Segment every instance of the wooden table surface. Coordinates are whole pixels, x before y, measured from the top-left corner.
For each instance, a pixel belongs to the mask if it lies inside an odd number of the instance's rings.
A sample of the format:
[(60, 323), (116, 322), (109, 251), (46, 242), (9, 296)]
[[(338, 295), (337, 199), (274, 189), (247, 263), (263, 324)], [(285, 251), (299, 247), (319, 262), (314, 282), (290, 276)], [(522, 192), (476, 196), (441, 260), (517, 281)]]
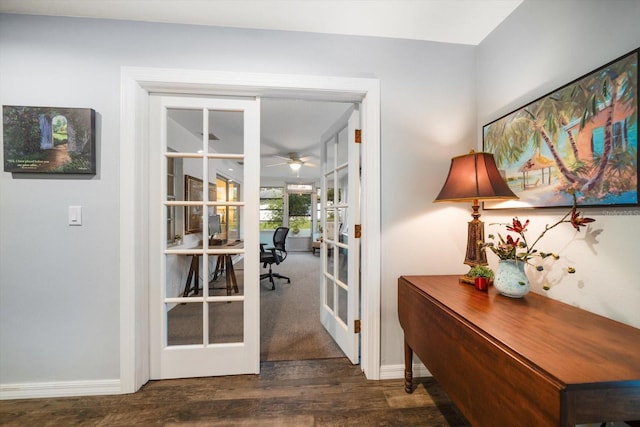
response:
[[(492, 286), (487, 293), (478, 291), (472, 286), (458, 283), (458, 276), (404, 276), (399, 279), (399, 316), (407, 337), (407, 331), (415, 328), (413, 324), (422, 322), (419, 315), (410, 311), (432, 310), (438, 314), (421, 328), (438, 327), (433, 323), (455, 321), (453, 325), (473, 332), (467, 337), (483, 337), (477, 344), (479, 353), (488, 342), (492, 350), (508, 355), (501, 363), (515, 363), (522, 364), (561, 391), (562, 410), (572, 412), (571, 404), (581, 411), (599, 411), (598, 405), (612, 405), (601, 396), (605, 393), (613, 397), (613, 403), (623, 405), (622, 413), (640, 417), (640, 329), (635, 328), (532, 292), (521, 299), (514, 299), (499, 295)], [(444, 361), (440, 364), (437, 354), (424, 347), (425, 359), (433, 358), (436, 370), (446, 370)], [(580, 409), (580, 399), (599, 400), (600, 403), (589, 403), (590, 408)], [(419, 334), (410, 331), (408, 341), (422, 341)], [(421, 347), (424, 343), (408, 342), (409, 346)], [(589, 420), (592, 421), (624, 421), (617, 419)], [(438, 341), (441, 336), (434, 332), (434, 340)], [(412, 289), (410, 295), (401, 287)], [(416, 298), (426, 301), (417, 305)], [(422, 360), (431, 371), (428, 361)], [(626, 404), (631, 406), (630, 412), (626, 410)], [(598, 388), (602, 393), (592, 392)], [(449, 345), (444, 341), (438, 345)], [(474, 416), (467, 416), (472, 422)]]

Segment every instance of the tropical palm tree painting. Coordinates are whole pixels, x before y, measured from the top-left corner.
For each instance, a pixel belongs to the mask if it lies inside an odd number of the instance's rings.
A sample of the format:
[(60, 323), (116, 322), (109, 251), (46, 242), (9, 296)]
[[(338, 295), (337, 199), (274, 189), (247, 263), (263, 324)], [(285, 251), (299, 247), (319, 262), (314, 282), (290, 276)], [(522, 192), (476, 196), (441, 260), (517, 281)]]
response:
[(638, 205), (638, 59), (640, 48), (574, 81), (483, 127), (483, 147), (485, 151), (493, 153), (497, 164), (511, 189), (521, 198), (517, 206), (545, 207), (572, 206), (572, 196), (564, 190), (571, 188), (575, 189), (580, 205)]

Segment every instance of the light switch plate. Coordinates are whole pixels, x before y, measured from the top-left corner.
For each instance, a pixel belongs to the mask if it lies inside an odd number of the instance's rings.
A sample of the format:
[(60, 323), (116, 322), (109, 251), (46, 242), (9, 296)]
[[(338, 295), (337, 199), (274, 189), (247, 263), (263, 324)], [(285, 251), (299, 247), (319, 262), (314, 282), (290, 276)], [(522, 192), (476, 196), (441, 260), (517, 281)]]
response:
[(81, 226), (82, 224), (82, 206), (69, 206), (68, 209), (68, 225), (73, 226)]

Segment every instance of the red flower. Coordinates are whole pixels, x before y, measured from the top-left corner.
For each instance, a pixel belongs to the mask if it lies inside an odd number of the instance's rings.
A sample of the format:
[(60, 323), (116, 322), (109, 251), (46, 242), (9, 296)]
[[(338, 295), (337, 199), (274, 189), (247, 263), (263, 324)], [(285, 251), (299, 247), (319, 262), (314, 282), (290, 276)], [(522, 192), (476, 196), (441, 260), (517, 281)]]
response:
[(517, 217), (514, 217), (511, 226), (507, 225), (506, 227), (508, 231), (512, 231), (517, 233), (520, 234), (526, 231), (526, 227), (527, 227), (529, 223), (529, 219), (525, 221), (524, 226)]
[(578, 212), (577, 211), (575, 207), (573, 207), (571, 214), (570, 224), (578, 231), (580, 231), (580, 226), (584, 226), (585, 224), (590, 223), (595, 221), (595, 219), (590, 218), (580, 217), (580, 213)]
[(520, 239), (518, 237), (518, 239), (514, 241), (512, 237), (509, 235), (507, 235), (506, 244), (509, 245), (516, 247)]

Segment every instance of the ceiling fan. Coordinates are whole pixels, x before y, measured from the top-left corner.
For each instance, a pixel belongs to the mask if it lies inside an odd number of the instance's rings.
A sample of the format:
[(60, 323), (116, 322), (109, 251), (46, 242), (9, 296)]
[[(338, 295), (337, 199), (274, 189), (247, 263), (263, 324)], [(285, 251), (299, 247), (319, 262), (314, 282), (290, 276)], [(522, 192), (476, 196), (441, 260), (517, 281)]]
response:
[(285, 156), (276, 155), (273, 157), (284, 160), (284, 162), (268, 165), (266, 167), (271, 167), (285, 165), (289, 165), (292, 171), (298, 171), (303, 165), (311, 167), (318, 167), (318, 165), (309, 161), (313, 158), (310, 156), (303, 157), (298, 154), (300, 153), (290, 152)]

